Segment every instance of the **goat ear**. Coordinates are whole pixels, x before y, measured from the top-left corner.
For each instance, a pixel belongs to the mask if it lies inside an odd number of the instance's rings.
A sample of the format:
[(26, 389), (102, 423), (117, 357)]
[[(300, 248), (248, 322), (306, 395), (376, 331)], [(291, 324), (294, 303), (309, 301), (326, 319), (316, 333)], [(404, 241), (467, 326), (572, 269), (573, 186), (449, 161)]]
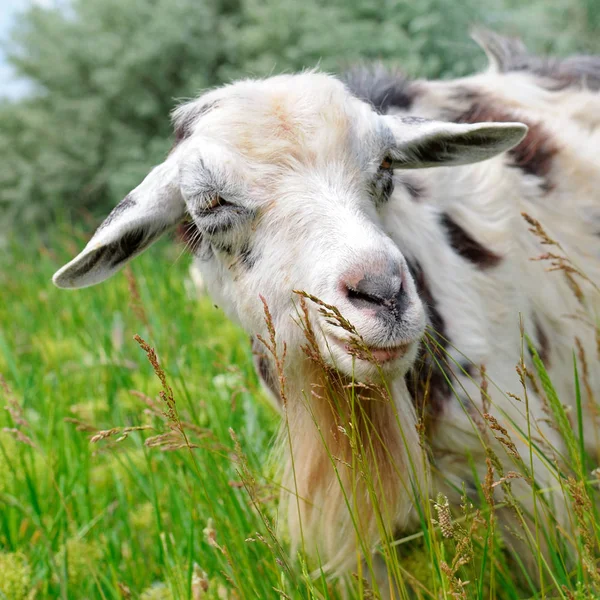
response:
[(183, 219), (185, 211), (185, 204), (180, 192), (178, 168), (173, 154), (166, 161), (152, 170), (138, 187), (125, 197), (112, 211), (100, 226), (88, 244), (78, 256), (55, 273), (53, 280), (54, 284), (61, 288), (79, 288), (94, 285), (113, 275), (131, 259), (146, 249), (165, 232)]
[(488, 159), (515, 146), (524, 139), (527, 132), (527, 126), (520, 123), (493, 123), (462, 124), (434, 121), (413, 117), (398, 117), (386, 116), (385, 118), (395, 138), (395, 146), (390, 153), (394, 167), (409, 169), (470, 164)]

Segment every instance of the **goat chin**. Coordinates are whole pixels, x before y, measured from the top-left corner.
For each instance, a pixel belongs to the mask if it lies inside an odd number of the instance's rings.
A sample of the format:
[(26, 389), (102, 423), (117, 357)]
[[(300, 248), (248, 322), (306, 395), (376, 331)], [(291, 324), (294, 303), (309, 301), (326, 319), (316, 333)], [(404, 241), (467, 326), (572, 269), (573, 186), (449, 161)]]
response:
[(287, 514), (287, 524), (294, 554), (302, 547), (310, 555), (317, 557), (323, 571), (333, 574), (347, 572), (360, 555), (370, 551), (383, 538), (391, 539), (394, 532), (390, 527), (407, 528), (415, 517), (414, 498), (423, 497), (427, 471), (417, 433), (415, 412), (403, 379), (394, 382), (392, 389), (378, 386), (351, 385), (339, 374), (334, 375), (309, 361), (304, 361), (303, 367), (287, 377), (285, 402), (283, 408), (284, 420), (278, 445), (285, 456), (282, 481), (281, 514)]

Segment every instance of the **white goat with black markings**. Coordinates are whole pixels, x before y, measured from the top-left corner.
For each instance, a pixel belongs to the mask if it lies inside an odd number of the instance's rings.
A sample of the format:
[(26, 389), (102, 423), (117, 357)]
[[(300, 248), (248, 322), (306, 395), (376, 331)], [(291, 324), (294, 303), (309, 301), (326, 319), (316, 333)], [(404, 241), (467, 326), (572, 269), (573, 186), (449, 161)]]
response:
[[(286, 465), (283, 481), (291, 536), (340, 571), (354, 561), (357, 536), (372, 547), (384, 531), (409, 530), (415, 520), (414, 499), (441, 489), (456, 503), (463, 481), (470, 490), (487, 476), (485, 437), (507, 469), (516, 469), (504, 447), (486, 429), (483, 413), (489, 412), (513, 440), (512, 453), (519, 453), (534, 470), (529, 473), (555, 510), (544, 517), (565, 526), (565, 505), (552, 448), (561, 453), (564, 442), (549, 421), (543, 391), (521, 381), (514, 368), (522, 357), (522, 326), (539, 350), (563, 403), (575, 407), (572, 352), (577, 338), (590, 364), (597, 361), (596, 332), (598, 295), (591, 281), (600, 281), (600, 94), (600, 60), (586, 57), (549, 62), (527, 56), (521, 47), (490, 35), (484, 41), (492, 63), (485, 73), (453, 81), (410, 81), (377, 68), (353, 71), (343, 80), (317, 72), (242, 81), (209, 92), (175, 110), (176, 144), (167, 158), (108, 216), (81, 254), (55, 274), (54, 283), (69, 289), (96, 284), (112, 275), (166, 231), (186, 220), (191, 222), (196, 263), (214, 300), (252, 335), (268, 339), (263, 300), (268, 304), (279, 350), (286, 346), (285, 389), (280, 391), (273, 357), (263, 349), (257, 366), (268, 387), (283, 400)], [(549, 251), (521, 217), (522, 211), (539, 221), (580, 272), (546, 272), (545, 262), (529, 260)], [(338, 309), (355, 329), (341, 327), (314, 302), (305, 302), (304, 328), (298, 325), (299, 301), (299, 289)], [(599, 450), (596, 407), (591, 396), (584, 401), (585, 443), (594, 455)], [(376, 483), (369, 494), (352, 462), (352, 445), (366, 447), (365, 460)], [(349, 380), (378, 383), (384, 376), (392, 398), (377, 384), (355, 390), (358, 409), (343, 401)], [(533, 513), (533, 496), (528, 479), (514, 479), (513, 489), (528, 514)], [(423, 422), (432, 465), (425, 460), (416, 424)], [(328, 368), (338, 377), (334, 396), (322, 380)], [(591, 392), (600, 392), (599, 370), (589, 368)], [(485, 365), (489, 385), (482, 394), (480, 366)], [(312, 359), (304, 349), (307, 332), (314, 344)], [(326, 369), (318, 368), (315, 349), (326, 359)], [(356, 432), (344, 429), (353, 410)], [(360, 337), (364, 353), (355, 350), (352, 338)], [(529, 457), (528, 428), (536, 446)], [(346, 500), (356, 513), (352, 521)], [(527, 351), (524, 362), (533, 371)], [(499, 500), (503, 486), (494, 487)]]

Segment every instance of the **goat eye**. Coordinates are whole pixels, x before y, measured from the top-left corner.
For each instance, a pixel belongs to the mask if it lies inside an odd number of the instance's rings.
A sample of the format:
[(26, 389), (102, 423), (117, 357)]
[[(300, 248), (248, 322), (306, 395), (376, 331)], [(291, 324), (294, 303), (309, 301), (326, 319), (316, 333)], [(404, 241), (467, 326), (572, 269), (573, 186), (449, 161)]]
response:
[(220, 195), (217, 195), (212, 198), (210, 202), (206, 207), (207, 211), (208, 210), (218, 207), (227, 206), (233, 206), (233, 204), (223, 199)]
[(191, 213), (194, 220), (195, 224), (202, 233), (211, 236), (222, 236), (242, 225), (254, 215), (254, 211), (239, 204), (227, 201), (219, 195), (212, 196), (209, 202), (193, 209)]
[(382, 170), (391, 170), (393, 165), (392, 159), (388, 156), (387, 156), (385, 157), (384, 157), (380, 165), (379, 169)]

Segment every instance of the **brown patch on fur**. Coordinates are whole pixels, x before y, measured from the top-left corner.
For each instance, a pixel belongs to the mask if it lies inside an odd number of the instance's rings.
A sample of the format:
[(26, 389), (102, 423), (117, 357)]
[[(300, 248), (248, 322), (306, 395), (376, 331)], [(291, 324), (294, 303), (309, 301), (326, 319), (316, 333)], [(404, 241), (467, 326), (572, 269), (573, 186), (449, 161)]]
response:
[(476, 240), (453, 220), (449, 215), (443, 214), (441, 218), (441, 222), (452, 248), (461, 256), (473, 264), (484, 270), (497, 266), (502, 261), (502, 257), (496, 254), (481, 244)]
[(272, 99), (272, 112), (277, 124), (277, 135), (289, 139), (293, 141), (296, 140), (298, 132), (295, 130), (297, 129), (289, 113), (285, 104), (285, 96), (274, 95)]
[(431, 427), (443, 414), (444, 408), (453, 394), (451, 386), (452, 374), (447, 364), (446, 349), (448, 345), (445, 323), (437, 308), (437, 304), (432, 294), (420, 265), (409, 265), (419, 295), (428, 314), (428, 326), (422, 350), (414, 365), (406, 376), (406, 383), (418, 415), (424, 420), (427, 428)]
[(507, 152), (513, 159), (514, 165), (525, 173), (539, 177), (542, 181), (542, 187), (545, 191), (549, 191), (555, 186), (550, 177), (553, 160), (559, 149), (551, 136), (540, 122), (531, 121), (513, 113), (504, 110), (493, 102), (491, 98), (483, 96), (472, 90), (466, 89), (460, 91), (458, 97), (471, 103), (470, 107), (464, 112), (451, 119), (455, 122), (461, 123), (496, 122), (523, 122), (530, 128), (525, 138), (516, 146)]
[[(300, 386), (291, 385), (297, 399), (287, 405), (286, 417), (295, 467), (289, 461), (282, 480), (282, 488), (292, 490), (298, 494), (299, 501), (288, 493), (283, 497), (281, 506), (287, 508), (293, 548), (298, 548), (300, 541), (300, 524), (310, 554), (317, 545), (321, 559), (326, 560), (330, 569), (342, 571), (349, 568), (356, 556), (356, 530), (369, 548), (378, 538), (376, 512), (383, 511), (392, 518), (391, 527), (398, 518), (400, 527), (405, 527), (404, 517), (411, 502), (411, 462), (406, 453), (411, 453), (414, 464), (419, 464), (415, 423), (403, 423), (391, 399), (383, 389), (352, 384), (345, 377), (320, 370), (319, 365), (306, 365)], [(371, 479), (376, 498), (371, 498), (365, 483)], [(354, 521), (350, 519), (345, 498), (351, 503)]]
[(546, 368), (550, 367), (550, 342), (548, 337), (545, 331), (541, 325), (537, 317), (534, 314), (533, 319), (537, 341), (538, 342), (537, 349), (538, 354), (543, 363)]

